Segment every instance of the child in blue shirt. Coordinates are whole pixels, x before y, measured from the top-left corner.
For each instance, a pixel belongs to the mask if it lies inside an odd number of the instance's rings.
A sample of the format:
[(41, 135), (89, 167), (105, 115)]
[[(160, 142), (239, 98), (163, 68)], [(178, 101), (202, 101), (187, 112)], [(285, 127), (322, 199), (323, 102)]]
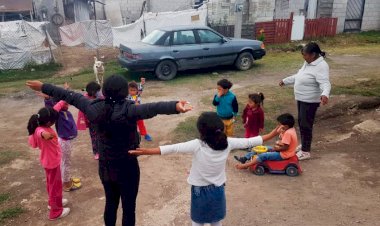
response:
[(217, 114), (222, 120), (224, 124), (224, 130), (225, 134), (229, 137), (232, 137), (234, 132), (234, 124), (236, 116), (238, 112), (238, 103), (235, 94), (230, 91), (231, 88), (233, 84), (228, 80), (227, 79), (223, 79), (217, 82), (217, 94), (215, 94), (213, 101), (213, 105), (217, 107)]

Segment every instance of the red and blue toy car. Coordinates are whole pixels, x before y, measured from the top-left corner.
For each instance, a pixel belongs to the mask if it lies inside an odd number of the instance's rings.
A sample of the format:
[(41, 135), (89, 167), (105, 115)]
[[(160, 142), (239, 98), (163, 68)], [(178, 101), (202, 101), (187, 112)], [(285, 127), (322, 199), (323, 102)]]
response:
[(279, 161), (266, 161), (250, 166), (249, 170), (255, 174), (258, 175), (264, 175), (266, 171), (267, 172), (275, 174), (286, 174), (291, 177), (298, 176), (301, 172), (302, 174), (302, 170), (299, 164), (298, 157), (294, 156), (290, 158), (285, 160)]

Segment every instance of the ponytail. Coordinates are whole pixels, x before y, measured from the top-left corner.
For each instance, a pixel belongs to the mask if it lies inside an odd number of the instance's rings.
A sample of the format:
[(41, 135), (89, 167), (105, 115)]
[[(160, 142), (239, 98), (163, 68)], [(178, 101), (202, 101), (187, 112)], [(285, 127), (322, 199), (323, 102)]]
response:
[(201, 115), (198, 119), (197, 123), (197, 127), (200, 134), (200, 139), (204, 142), (212, 149), (217, 151), (224, 150), (228, 147), (228, 143), (226, 134), (224, 132), (224, 125), (222, 121), (217, 115), (215, 112), (205, 112), (201, 114)]
[(325, 58), (326, 56), (326, 52), (322, 51), (321, 50), (318, 44), (314, 42), (311, 42), (307, 44), (303, 47), (302, 52), (305, 53), (312, 54), (316, 54), (317, 57), (321, 56)]
[(254, 102), (254, 103), (258, 105), (262, 105), (264, 104), (264, 100), (265, 98), (263, 93), (261, 92), (257, 93), (249, 94), (249, 96), (248, 96), (250, 100)]
[(38, 119), (39, 115), (37, 114), (35, 114), (31, 116), (28, 122), (27, 128), (28, 132), (29, 135), (35, 134), (34, 133), (36, 129), (39, 125)]
[(259, 94), (261, 101), (261, 103), (259, 104), (263, 105), (264, 104), (264, 100), (265, 98), (263, 93), (261, 92), (257, 93)]
[(27, 129), (29, 134), (30, 135), (34, 134), (35, 131), (38, 126), (45, 126), (49, 123), (51, 123), (52, 126), (55, 123), (58, 118), (59, 113), (52, 108), (50, 107), (44, 107), (39, 110), (37, 114), (32, 115), (29, 120), (28, 123)]

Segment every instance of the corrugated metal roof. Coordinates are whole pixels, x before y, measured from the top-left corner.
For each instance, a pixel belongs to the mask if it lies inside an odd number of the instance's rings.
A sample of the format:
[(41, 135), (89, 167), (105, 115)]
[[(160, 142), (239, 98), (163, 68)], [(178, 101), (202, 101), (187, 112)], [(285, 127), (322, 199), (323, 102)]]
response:
[(32, 4), (32, 0), (0, 0), (0, 12), (18, 12), (31, 11), (33, 8)]

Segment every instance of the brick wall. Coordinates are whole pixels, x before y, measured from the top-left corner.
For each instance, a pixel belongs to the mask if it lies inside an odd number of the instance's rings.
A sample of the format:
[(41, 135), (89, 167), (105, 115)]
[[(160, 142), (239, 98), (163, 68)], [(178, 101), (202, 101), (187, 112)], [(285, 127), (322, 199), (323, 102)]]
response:
[(338, 33), (343, 32), (344, 28), (344, 24), (346, 16), (347, 0), (334, 0), (333, 7), (332, 17), (334, 17), (338, 18), (337, 25), (337, 31)]
[(275, 3), (275, 12), (274, 19), (288, 19), (290, 16), (291, 12), (293, 12), (295, 16), (296, 15), (300, 15), (301, 12), (304, 13), (305, 0), (276, 0)]
[[(274, 0), (244, 0), (243, 3), (244, 8), (243, 11), (243, 23), (248, 24), (263, 21), (269, 21), (273, 20), (275, 4)], [(219, 23), (224, 24), (233, 25), (235, 22), (235, 6), (236, 0), (212, 0), (208, 3), (209, 11), (209, 19), (210, 23), (219, 24)], [(249, 7), (249, 10), (246, 8)]]
[(318, 2), (317, 17), (319, 18), (324, 17), (324, 18), (328, 17), (332, 17), (333, 6), (334, 0), (319, 0)]
[(380, 30), (380, 1), (378, 0), (366, 0), (364, 10), (362, 25), (362, 31), (373, 30)]

